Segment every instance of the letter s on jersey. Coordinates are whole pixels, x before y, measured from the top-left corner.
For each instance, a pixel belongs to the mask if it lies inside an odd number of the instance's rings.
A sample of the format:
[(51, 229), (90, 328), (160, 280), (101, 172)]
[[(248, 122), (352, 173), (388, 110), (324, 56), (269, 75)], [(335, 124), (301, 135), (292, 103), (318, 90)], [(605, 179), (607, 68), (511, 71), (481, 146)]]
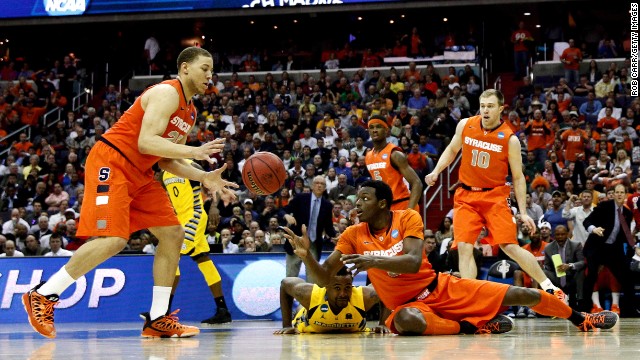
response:
[(102, 182), (106, 181), (109, 179), (110, 175), (110, 171), (111, 171), (109, 167), (101, 167), (99, 171), (99, 175), (98, 180)]

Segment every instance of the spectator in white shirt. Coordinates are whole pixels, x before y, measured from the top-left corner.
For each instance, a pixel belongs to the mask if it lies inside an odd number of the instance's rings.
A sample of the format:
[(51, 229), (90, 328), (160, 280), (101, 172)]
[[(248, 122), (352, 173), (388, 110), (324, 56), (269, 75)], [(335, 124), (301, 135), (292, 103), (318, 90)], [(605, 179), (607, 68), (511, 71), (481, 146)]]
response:
[(51, 251), (47, 252), (44, 256), (72, 256), (73, 254), (72, 252), (62, 248), (62, 237), (59, 233), (55, 233), (50, 236), (49, 243)]
[(24, 257), (24, 254), (16, 249), (16, 247), (15, 242), (11, 240), (7, 240), (5, 244), (5, 253), (0, 254), (0, 257)]

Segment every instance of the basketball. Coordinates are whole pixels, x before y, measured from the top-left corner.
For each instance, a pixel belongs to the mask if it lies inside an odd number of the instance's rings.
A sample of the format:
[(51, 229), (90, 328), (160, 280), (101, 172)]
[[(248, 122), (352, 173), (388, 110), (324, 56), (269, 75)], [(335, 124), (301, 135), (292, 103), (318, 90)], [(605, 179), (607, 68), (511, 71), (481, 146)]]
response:
[(247, 159), (243, 167), (242, 174), (243, 181), (246, 187), (258, 195), (269, 195), (274, 193), (280, 189), (283, 185), (286, 177), (286, 172), (283, 161), (275, 154), (268, 152), (256, 152)]

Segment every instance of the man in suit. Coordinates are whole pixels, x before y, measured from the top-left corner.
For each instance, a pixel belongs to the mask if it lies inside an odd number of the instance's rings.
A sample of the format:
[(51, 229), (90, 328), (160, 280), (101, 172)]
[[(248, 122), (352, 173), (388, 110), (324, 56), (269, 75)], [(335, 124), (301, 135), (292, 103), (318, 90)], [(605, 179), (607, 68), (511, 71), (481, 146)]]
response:
[[(589, 234), (584, 249), (584, 255), (587, 261), (587, 273), (584, 285), (585, 300), (590, 297), (597, 279), (599, 268), (602, 265), (607, 267), (615, 278), (620, 282), (624, 295), (620, 307), (623, 313), (629, 314), (635, 311), (634, 288), (629, 266), (635, 242), (629, 229), (632, 218), (632, 211), (623, 206), (626, 199), (626, 191), (623, 184), (617, 184), (614, 189), (614, 200), (601, 202), (583, 222), (584, 226)], [(628, 245), (626, 255), (624, 244)]]
[[(557, 225), (554, 231), (554, 236), (555, 240), (546, 246), (544, 250), (544, 272), (553, 284), (561, 288), (569, 297), (570, 306), (574, 308), (580, 303), (583, 298), (584, 270), (585, 266), (582, 244), (578, 241), (568, 240), (568, 229), (563, 225)], [(562, 262), (559, 266), (554, 266), (552, 259), (552, 255), (560, 254)], [(567, 273), (564, 277), (557, 277), (556, 270)]]
[[(311, 253), (314, 258), (319, 261), (323, 245), (323, 232), (332, 238), (336, 237), (336, 233), (332, 221), (332, 211), (333, 205), (327, 199), (323, 198), (326, 188), (326, 182), (324, 176), (319, 175), (313, 178), (311, 186), (312, 190), (311, 193), (302, 193), (295, 196), (283, 210), (283, 217), (286, 221), (289, 227), (296, 233), (302, 233), (303, 227), (305, 227), (311, 243)], [(294, 255), (293, 248), (287, 239), (284, 246), (286, 253), (286, 273), (287, 277), (295, 277), (299, 275), (302, 262), (300, 258)], [(308, 275), (306, 280), (313, 282)]]

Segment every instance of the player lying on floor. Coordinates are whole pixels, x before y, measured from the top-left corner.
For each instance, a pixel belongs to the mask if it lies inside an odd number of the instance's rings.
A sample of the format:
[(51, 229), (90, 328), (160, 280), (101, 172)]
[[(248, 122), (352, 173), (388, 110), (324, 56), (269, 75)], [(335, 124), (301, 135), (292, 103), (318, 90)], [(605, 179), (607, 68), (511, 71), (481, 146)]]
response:
[[(283, 328), (274, 332), (274, 334), (293, 334), (304, 333), (351, 332), (366, 331), (366, 312), (380, 301), (374, 289), (368, 286), (353, 286), (353, 275), (343, 266), (330, 280), (329, 286), (323, 287), (309, 283), (297, 277), (288, 277), (282, 280), (280, 291), (280, 299)], [(292, 322), (292, 306), (294, 297), (300, 303), (301, 307)]]
[(440, 335), (466, 333), (501, 333), (512, 330), (513, 321), (502, 313), (510, 306), (528, 306), (539, 314), (568, 319), (583, 332), (598, 328), (609, 329), (617, 323), (618, 315), (609, 311), (593, 314), (577, 313), (555, 296), (543, 291), (472, 279), (460, 279), (444, 273), (438, 274), (433, 270), (423, 250), (423, 224), (419, 214), (413, 209), (391, 211), (392, 194), (390, 187), (382, 181), (364, 181), (357, 195), (356, 208), (360, 223), (349, 227), (341, 234), (334, 251), (321, 266), (312, 256), (308, 256), (309, 240), (303, 227), (303, 237), (298, 236), (288, 229), (286, 235), (294, 247), (295, 254), (303, 260), (308, 273), (313, 273), (320, 286), (324, 286), (330, 282), (330, 277), (341, 267), (351, 264), (357, 273), (366, 270), (370, 280), (380, 299), (392, 312), (385, 324), (392, 332), (403, 335)]

